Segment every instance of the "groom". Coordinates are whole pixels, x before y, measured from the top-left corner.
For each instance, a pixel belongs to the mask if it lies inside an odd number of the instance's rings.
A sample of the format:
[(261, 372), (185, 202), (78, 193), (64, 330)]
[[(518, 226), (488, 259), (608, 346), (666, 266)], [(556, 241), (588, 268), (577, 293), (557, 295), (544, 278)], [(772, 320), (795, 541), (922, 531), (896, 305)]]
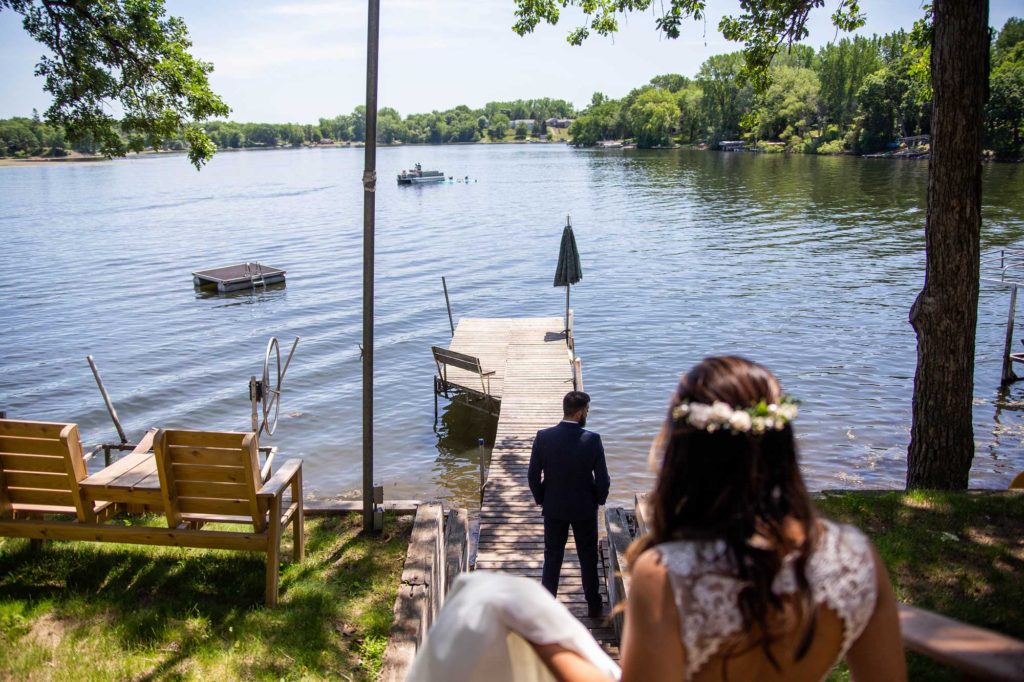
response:
[(529, 485), (535, 501), (543, 506), (545, 547), (542, 583), (554, 596), (557, 591), (566, 542), (571, 526), (580, 562), (583, 587), (590, 617), (600, 617), (602, 613), (602, 598), (600, 594), (597, 569), (598, 549), (598, 506), (605, 504), (610, 486), (601, 437), (596, 433), (584, 430), (590, 402), (589, 394), (579, 391), (571, 391), (563, 398), (563, 420), (555, 426), (538, 431), (533, 445), (528, 473)]

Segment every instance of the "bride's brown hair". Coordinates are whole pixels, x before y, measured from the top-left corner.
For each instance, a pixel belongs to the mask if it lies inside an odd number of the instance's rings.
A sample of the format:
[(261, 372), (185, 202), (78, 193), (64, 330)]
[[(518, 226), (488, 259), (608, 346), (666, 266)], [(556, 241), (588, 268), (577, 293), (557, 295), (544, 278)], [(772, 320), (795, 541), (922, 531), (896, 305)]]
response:
[[(652, 459), (661, 461), (655, 486), (648, 500), (649, 512), (648, 533), (632, 543), (626, 557), (632, 565), (642, 552), (661, 543), (676, 540), (724, 540), (737, 578), (747, 585), (737, 597), (745, 632), (755, 637), (776, 669), (780, 667), (770, 649), (774, 639), (771, 615), (780, 613), (784, 603), (771, 587), (787, 553), (795, 553), (795, 572), (805, 629), (793, 657), (798, 661), (806, 654), (814, 635), (814, 610), (805, 568), (816, 538), (815, 510), (800, 473), (792, 427), (788, 423), (779, 430), (769, 429), (760, 434), (696, 429), (683, 419), (674, 418), (675, 407), (687, 402), (710, 405), (719, 400), (734, 408), (748, 408), (761, 402), (777, 405), (782, 397), (781, 386), (769, 369), (737, 356), (707, 357), (684, 375), (671, 399), (664, 424), (652, 449)], [(804, 541), (796, 545), (783, 530), (787, 522), (796, 521), (804, 531)]]

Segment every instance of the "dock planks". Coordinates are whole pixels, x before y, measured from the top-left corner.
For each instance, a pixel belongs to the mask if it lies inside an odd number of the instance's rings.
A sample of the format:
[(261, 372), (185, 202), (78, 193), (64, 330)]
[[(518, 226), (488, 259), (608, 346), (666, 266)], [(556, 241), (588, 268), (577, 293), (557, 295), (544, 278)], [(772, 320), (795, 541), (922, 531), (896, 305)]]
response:
[[(498, 570), (540, 580), (543, 563), (543, 517), (528, 488), (527, 471), (533, 441), (537, 430), (556, 424), (562, 417), (561, 401), (565, 393), (572, 389), (572, 367), (566, 346), (563, 318), (461, 319), (449, 349), (480, 358), (483, 370), (496, 372), (491, 381), (492, 393), (501, 399), (500, 413), (480, 518), (479, 538), (475, 568), (481, 570)], [(610, 621), (588, 618), (575, 546), (571, 534), (562, 568), (558, 599), (585, 625), (613, 658), (618, 658), (618, 641)], [(467, 372), (464, 379), (470, 389), (480, 380)], [(608, 602), (603, 573), (606, 565), (599, 564), (603, 594)], [(458, 375), (451, 373), (448, 381), (460, 383)]]

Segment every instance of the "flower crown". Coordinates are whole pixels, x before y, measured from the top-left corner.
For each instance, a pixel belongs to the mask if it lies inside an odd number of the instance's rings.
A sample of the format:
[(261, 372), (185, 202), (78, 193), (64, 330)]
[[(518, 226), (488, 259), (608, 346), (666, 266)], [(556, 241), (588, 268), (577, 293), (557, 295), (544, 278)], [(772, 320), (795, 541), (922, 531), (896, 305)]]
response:
[(672, 417), (675, 423), (688, 425), (697, 430), (702, 430), (712, 433), (721, 430), (726, 430), (736, 433), (751, 433), (758, 435), (770, 430), (782, 430), (798, 413), (798, 402), (784, 395), (777, 404), (761, 401), (753, 406), (745, 408), (733, 408), (724, 402), (716, 401), (711, 405), (695, 402), (683, 403), (672, 409)]

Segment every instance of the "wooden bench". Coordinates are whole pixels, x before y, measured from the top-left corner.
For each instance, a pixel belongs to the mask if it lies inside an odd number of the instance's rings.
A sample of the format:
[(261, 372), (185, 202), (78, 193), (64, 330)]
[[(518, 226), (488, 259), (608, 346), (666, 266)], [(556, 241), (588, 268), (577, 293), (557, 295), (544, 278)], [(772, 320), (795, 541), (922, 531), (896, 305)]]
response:
[[(159, 476), (159, 490), (168, 527), (104, 525), (99, 513), (105, 501), (91, 498), (80, 484), (86, 474), (75, 424), (49, 424), (0, 420), (0, 536), (29, 538), (35, 540), (76, 540), (253, 551), (266, 553), (266, 604), (271, 607), (277, 603), (280, 542), (283, 530), (291, 522), (293, 530), (293, 560), (300, 561), (304, 555), (301, 460), (289, 459), (264, 484), (258, 464), (256, 434), (246, 433), (158, 430), (153, 440)], [(239, 531), (210, 530), (203, 527), (210, 522), (251, 526)], [(50, 518), (51, 514), (73, 515), (72, 520)], [(291, 499), (284, 509), (284, 492), (290, 489)], [(46, 484), (48, 488), (31, 487)]]
[[(431, 346), (438, 372), (438, 377), (446, 394), (453, 383), (448, 378), (448, 366), (472, 373), (478, 377), (480, 384), (480, 395), (487, 397), (492, 397), (490, 390), (490, 377), (494, 375), (495, 371), (483, 371), (479, 358), (436, 346)], [(475, 389), (458, 383), (459, 388), (476, 392)]]

